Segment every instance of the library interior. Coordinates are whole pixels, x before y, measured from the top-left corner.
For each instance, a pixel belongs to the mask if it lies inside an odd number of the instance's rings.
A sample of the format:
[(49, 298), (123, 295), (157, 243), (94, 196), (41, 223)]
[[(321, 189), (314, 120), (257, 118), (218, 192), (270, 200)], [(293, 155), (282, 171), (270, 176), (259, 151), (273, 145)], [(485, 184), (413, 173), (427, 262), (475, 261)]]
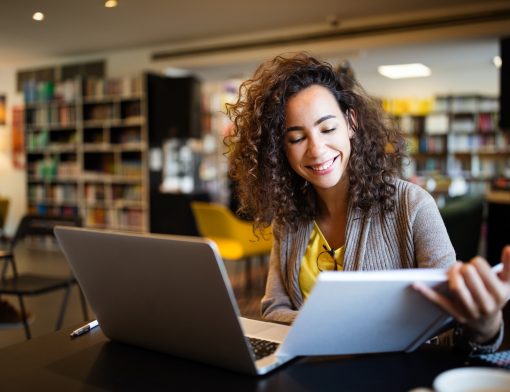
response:
[[(114, 363), (128, 348), (112, 347), (98, 331), (85, 346), (66, 348), (69, 332), (96, 318), (97, 311), (88, 299), (54, 235), (54, 227), (65, 225), (138, 236), (180, 236), (206, 238), (214, 243), (241, 316), (262, 321), (260, 305), (265, 289), (273, 240), (270, 228), (255, 239), (250, 217), (238, 214), (235, 186), (230, 178), (226, 138), (234, 130), (225, 108), (238, 100), (241, 84), (252, 76), (258, 65), (278, 55), (304, 51), (350, 73), (393, 120), (406, 142), (406, 156), (401, 163), (399, 176), (427, 191), (434, 199), (458, 259), (466, 262), (479, 254), (493, 266), (500, 262), (502, 248), (510, 242), (510, 0), (453, 0), (362, 2), (349, 3), (339, 0), (238, 2), (219, 0), (207, 2), (108, 0), (65, 2), (32, 0), (4, 5), (0, 17), (0, 316), (0, 387), (17, 381), (27, 390), (39, 380), (66, 390), (108, 390), (146, 385), (156, 390), (173, 385), (165, 377), (164, 364), (175, 379), (193, 386), (261, 390), (322, 390), (342, 379), (354, 390), (373, 390), (374, 382), (382, 382), (381, 390), (410, 390), (419, 386), (430, 387), (439, 373), (465, 364), (438, 358), (438, 353), (426, 351), (409, 357), (377, 357), (298, 362), (262, 381), (219, 370), (180, 364), (179, 359), (160, 359), (141, 351), (143, 374), (135, 375), (138, 364), (130, 350), (125, 360), (126, 373)], [(24, 350), (34, 356), (34, 380), (21, 355)], [(396, 381), (396, 371), (408, 358), (410, 375)], [(363, 370), (376, 372), (374, 380), (354, 380)], [(510, 329), (500, 347), (510, 351)], [(506, 305), (503, 316), (510, 326), (510, 311)], [(43, 354), (58, 344), (51, 358)], [(320, 378), (325, 381), (314, 389), (311, 384)], [(68, 370), (74, 363), (83, 370)]]

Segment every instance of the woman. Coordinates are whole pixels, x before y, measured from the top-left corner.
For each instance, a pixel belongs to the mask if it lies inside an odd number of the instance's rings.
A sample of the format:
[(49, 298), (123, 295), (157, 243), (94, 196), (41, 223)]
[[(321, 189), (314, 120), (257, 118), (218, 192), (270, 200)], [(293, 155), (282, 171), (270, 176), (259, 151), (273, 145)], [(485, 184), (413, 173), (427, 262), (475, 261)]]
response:
[[(226, 109), (234, 125), (234, 132), (226, 141), (229, 151), (230, 174), (239, 186), (240, 212), (253, 216), (257, 228), (273, 224), (274, 242), (265, 294), (262, 303), (263, 316), (270, 320), (292, 322), (312, 289), (319, 272), (323, 270), (375, 270), (422, 267), (452, 268), (451, 281), (457, 281), (460, 271), (455, 262), (455, 254), (433, 198), (418, 186), (401, 180), (397, 177), (404, 154), (404, 139), (377, 103), (370, 99), (358, 83), (347, 75), (338, 73), (329, 65), (303, 53), (287, 58), (279, 57), (259, 67), (252, 78), (242, 84), (238, 101)], [(501, 340), (501, 309), (506, 288), (510, 294), (510, 281), (488, 290), (495, 306), (476, 315), (464, 311), (468, 306), (464, 297), (457, 295), (455, 307), (466, 319), (454, 314), (461, 323), (455, 339), (480, 350), (493, 350)], [(446, 299), (437, 296), (418, 285), (417, 289), (444, 307)]]

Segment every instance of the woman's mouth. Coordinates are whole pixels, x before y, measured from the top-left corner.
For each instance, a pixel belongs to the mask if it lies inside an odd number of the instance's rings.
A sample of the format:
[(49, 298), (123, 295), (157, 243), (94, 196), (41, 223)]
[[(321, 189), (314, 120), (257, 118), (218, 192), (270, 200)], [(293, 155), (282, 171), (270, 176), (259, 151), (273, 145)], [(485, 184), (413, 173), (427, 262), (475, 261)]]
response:
[(331, 168), (338, 157), (337, 155), (336, 157), (316, 165), (309, 165), (308, 167), (314, 171), (317, 172), (322, 172), (326, 171)]

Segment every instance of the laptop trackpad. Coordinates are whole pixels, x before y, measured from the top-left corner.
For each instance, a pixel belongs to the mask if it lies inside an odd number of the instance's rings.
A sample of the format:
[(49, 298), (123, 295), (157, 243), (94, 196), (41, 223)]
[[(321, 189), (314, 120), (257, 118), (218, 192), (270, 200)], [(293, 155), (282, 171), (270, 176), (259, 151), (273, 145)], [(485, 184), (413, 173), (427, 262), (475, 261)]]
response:
[(289, 325), (278, 324), (265, 321), (254, 320), (242, 317), (239, 317), (245, 335), (250, 337), (255, 338), (273, 341), (273, 342), (282, 343), (287, 335), (290, 329)]
[(291, 327), (286, 325), (279, 324), (240, 317), (240, 321), (245, 335), (249, 337), (273, 341), (275, 342), (282, 343)]

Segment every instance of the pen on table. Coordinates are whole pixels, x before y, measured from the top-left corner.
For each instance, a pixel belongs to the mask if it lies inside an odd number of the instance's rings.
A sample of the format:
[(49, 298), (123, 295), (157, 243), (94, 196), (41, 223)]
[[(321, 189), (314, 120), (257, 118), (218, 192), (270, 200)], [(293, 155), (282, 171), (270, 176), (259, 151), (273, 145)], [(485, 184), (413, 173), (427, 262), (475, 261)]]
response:
[(98, 322), (99, 321), (95, 320), (71, 332), (70, 336), (72, 337), (76, 337), (86, 333), (97, 326), (98, 326)]

